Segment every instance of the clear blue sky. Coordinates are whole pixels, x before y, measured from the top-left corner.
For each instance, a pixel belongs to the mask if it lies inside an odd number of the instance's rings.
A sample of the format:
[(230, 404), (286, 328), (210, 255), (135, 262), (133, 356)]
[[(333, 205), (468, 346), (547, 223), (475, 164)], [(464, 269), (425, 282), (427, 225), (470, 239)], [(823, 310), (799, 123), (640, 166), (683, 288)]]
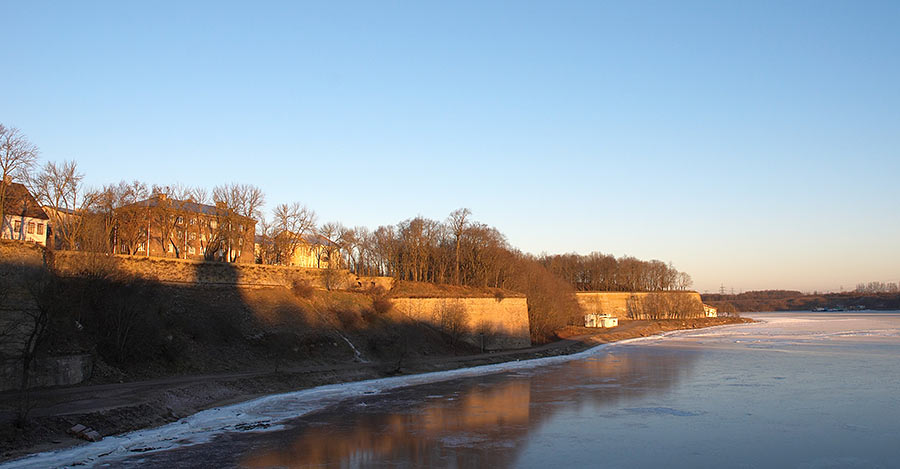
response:
[(861, 281), (900, 281), (900, 2), (519, 2), (209, 2), (6, 2), (2, 4), (0, 122), (20, 128), (40, 147), (45, 160), (76, 159), (92, 185), (137, 178), (150, 183), (212, 186), (233, 180), (263, 187), (270, 205), (299, 200), (318, 212), (321, 220), (374, 227), (418, 215), (441, 219), (457, 207), (470, 207), (477, 219), (500, 228), (514, 245), (530, 253), (600, 252), (666, 260), (693, 275), (698, 290), (716, 290), (721, 283), (739, 290), (763, 288), (834, 289)]

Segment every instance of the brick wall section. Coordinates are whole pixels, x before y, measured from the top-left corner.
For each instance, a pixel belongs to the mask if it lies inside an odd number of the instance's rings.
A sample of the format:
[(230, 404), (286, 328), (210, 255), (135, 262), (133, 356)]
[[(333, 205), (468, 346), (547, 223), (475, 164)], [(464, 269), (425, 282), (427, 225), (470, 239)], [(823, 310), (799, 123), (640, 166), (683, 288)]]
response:
[[(646, 297), (649, 293), (645, 292), (576, 292), (576, 299), (585, 314), (593, 313), (604, 314), (608, 314), (621, 319), (628, 319), (628, 312), (627, 303), (628, 299), (634, 296), (641, 300)], [(699, 292), (679, 291), (677, 292), (665, 292), (680, 295), (685, 295), (695, 298), (699, 303), (701, 299)]]
[(464, 332), (460, 339), (481, 347), (481, 332), (486, 332), (484, 336), (486, 349), (495, 350), (527, 347), (531, 345), (527, 304), (526, 298), (504, 298), (500, 300), (493, 298), (394, 298), (390, 300), (396, 309), (410, 318), (432, 324), (436, 327), (440, 327), (440, 310), (460, 306), (464, 312)]

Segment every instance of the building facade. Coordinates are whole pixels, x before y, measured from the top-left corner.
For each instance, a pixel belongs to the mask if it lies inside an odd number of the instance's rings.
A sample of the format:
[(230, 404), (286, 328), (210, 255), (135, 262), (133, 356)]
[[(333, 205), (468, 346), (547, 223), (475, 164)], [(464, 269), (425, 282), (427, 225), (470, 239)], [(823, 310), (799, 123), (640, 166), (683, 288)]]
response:
[(49, 218), (24, 185), (7, 181), (0, 183), (4, 192), (3, 203), (3, 218), (0, 222), (0, 238), (34, 243), (46, 246), (49, 227)]
[(150, 198), (121, 208), (117, 212), (117, 226), (113, 235), (114, 253), (139, 256), (249, 263), (255, 262), (254, 243), (256, 220), (236, 214), (222, 204), (210, 205), (168, 198), (165, 194), (156, 194)]

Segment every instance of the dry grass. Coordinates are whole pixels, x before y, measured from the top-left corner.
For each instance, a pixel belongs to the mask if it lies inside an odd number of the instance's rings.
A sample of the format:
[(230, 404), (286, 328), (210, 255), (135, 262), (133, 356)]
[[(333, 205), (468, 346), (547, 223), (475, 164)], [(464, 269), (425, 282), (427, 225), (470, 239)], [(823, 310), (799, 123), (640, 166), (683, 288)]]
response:
[(494, 298), (501, 300), (504, 298), (520, 298), (526, 296), (520, 293), (497, 288), (485, 287), (474, 287), (457, 285), (437, 284), (423, 282), (398, 281), (391, 290), (389, 296), (399, 298), (458, 298), (462, 297), (475, 298)]

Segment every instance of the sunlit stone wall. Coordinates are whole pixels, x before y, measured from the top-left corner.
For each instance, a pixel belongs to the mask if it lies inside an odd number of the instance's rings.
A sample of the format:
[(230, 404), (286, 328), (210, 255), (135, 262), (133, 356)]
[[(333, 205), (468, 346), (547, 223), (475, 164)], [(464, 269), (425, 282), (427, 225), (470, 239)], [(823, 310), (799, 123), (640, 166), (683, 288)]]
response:
[[(651, 293), (645, 292), (576, 292), (576, 299), (583, 310), (584, 314), (607, 314), (622, 319), (628, 319), (628, 302), (630, 298), (639, 301), (643, 301)], [(700, 294), (696, 292), (688, 291), (675, 291), (671, 292), (664, 292), (667, 294), (681, 296), (689, 300), (698, 302), (702, 305)]]
[[(127, 274), (141, 278), (164, 283), (203, 285), (231, 285), (245, 287), (264, 287), (281, 286), (290, 287), (293, 281), (298, 279), (308, 281), (313, 287), (336, 289), (359, 289), (363, 290), (377, 286), (387, 289), (391, 287), (391, 280), (380, 277), (358, 277), (346, 270), (334, 270), (288, 266), (235, 263), (211, 262), (192, 260), (121, 255), (107, 255), (106, 258), (118, 269)], [(95, 263), (98, 254), (67, 251), (55, 251), (53, 255), (53, 266), (59, 274), (65, 276), (78, 276), (86, 263)]]
[(462, 340), (479, 347), (483, 345), (486, 350), (511, 349), (531, 346), (527, 302), (527, 298), (392, 298), (394, 308), (413, 319), (429, 323)]

